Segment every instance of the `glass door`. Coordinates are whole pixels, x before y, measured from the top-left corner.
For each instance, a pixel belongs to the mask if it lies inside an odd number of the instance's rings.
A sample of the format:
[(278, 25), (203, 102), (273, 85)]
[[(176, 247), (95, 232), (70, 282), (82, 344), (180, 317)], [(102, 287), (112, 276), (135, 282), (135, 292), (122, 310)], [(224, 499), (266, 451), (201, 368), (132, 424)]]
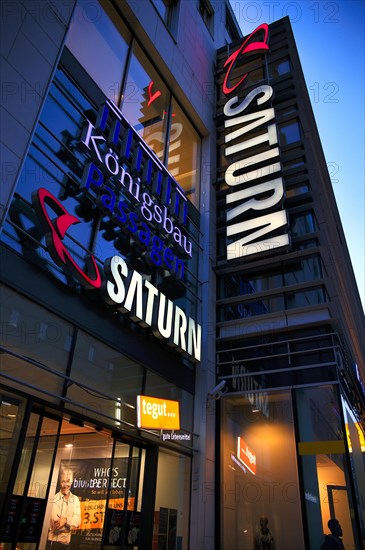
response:
[(124, 548), (133, 549), (137, 549), (140, 541), (141, 515), (142, 491), (144, 478), (145, 450), (118, 442), (116, 442), (112, 469), (114, 478), (111, 485), (108, 502), (104, 532), (104, 547), (113, 550)]
[(50, 490), (40, 542), (40, 550), (51, 550), (59, 544), (67, 545), (71, 549), (91, 550), (133, 548), (138, 548), (139, 522), (144, 465), (144, 453), (141, 449), (116, 440), (108, 433), (91, 427), (74, 424), (63, 422), (54, 464)]
[[(75, 417), (68, 420), (55, 419), (35, 411), (28, 413), (28, 422), (24, 432), (14, 444), (18, 449), (8, 476), (10, 489), (6, 492), (1, 528), (0, 544), (1, 550), (48, 550), (68, 546), (69, 550), (137, 549), (139, 545), (145, 458), (145, 450), (135, 446), (115, 440), (110, 433), (85, 424)], [(12, 416), (17, 410), (11, 407), (10, 400), (3, 405)], [(4, 479), (6, 471), (3, 466), (2, 471)], [(4, 460), (11, 455), (4, 453)]]
[(38, 546), (47, 499), (49, 482), (57, 440), (60, 421), (49, 417), (45, 417), (33, 411), (29, 417), (24, 438), (20, 435), (17, 446), (18, 450), (13, 463), (10, 483), (11, 489), (5, 504), (1, 534), (1, 544), (3, 550), (35, 550)]

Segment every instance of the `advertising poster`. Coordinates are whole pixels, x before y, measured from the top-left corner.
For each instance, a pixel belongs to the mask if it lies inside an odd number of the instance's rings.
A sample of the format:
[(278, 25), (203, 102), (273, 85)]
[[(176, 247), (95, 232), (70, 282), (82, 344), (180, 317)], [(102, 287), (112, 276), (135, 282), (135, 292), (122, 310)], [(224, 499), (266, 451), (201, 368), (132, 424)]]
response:
[[(72, 494), (77, 496), (80, 502), (81, 518), (79, 527), (72, 529), (70, 548), (84, 550), (95, 547), (102, 542), (102, 536), (104, 524), (111, 533), (105, 533), (104, 544), (116, 544), (121, 535), (123, 514), (127, 513), (127, 519), (131, 520), (134, 514), (133, 522), (136, 523), (137, 513), (133, 512), (135, 504), (135, 486), (130, 485), (128, 498), (126, 503), (127, 478), (128, 458), (118, 458), (114, 460), (112, 468), (105, 466), (105, 461), (96, 459), (61, 461), (60, 468), (60, 473), (65, 469), (73, 471), (73, 482), (71, 488)], [(132, 473), (136, 471), (137, 465), (137, 458), (134, 464), (132, 461)], [(106, 508), (108, 495), (109, 490), (108, 508)], [(59, 484), (55, 492), (60, 490)], [(110, 460), (106, 461), (110, 466)], [(135, 479), (133, 473), (131, 479)]]

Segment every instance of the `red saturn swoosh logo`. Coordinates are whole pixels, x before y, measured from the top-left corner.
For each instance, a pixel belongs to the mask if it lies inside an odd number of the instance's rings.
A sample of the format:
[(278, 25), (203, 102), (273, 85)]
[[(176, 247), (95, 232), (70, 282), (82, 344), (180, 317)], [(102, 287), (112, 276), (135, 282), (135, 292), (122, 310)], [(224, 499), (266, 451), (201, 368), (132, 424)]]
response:
[[(228, 85), (230, 74), (238, 60), (238, 57), (246, 54), (269, 50), (268, 42), (269, 30), (268, 25), (265, 23), (259, 26), (250, 34), (239, 48), (228, 57), (224, 64), (227, 69), (222, 88), (224, 94), (228, 95), (237, 89), (244, 81), (248, 75), (246, 72), (239, 81), (233, 87)], [(264, 36), (263, 41), (253, 42), (249, 43), (252, 38), (260, 31), (264, 31)]]
[[(63, 240), (69, 227), (80, 222), (78, 218), (68, 213), (62, 203), (47, 190), (45, 188), (41, 188), (32, 193), (32, 201), (37, 214), (43, 225), (45, 230), (47, 247), (55, 263), (61, 267), (66, 268), (87, 288), (99, 288), (101, 285), (101, 276), (97, 265), (94, 256), (90, 256), (86, 258), (89, 273), (93, 273), (95, 277), (90, 277), (89, 274), (82, 270), (65, 246)], [(57, 215), (56, 219), (51, 219), (47, 209), (47, 204)]]

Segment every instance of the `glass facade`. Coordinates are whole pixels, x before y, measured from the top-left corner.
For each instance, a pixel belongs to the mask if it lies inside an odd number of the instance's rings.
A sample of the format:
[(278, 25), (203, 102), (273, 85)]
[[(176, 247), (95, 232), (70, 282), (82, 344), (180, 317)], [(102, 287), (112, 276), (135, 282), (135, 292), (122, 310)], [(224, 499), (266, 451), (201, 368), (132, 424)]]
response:
[(121, 93), (122, 79), (126, 64), (128, 52), (128, 44), (132, 38), (123, 21), (110, 6), (108, 2), (104, 1), (100, 4), (96, 3), (92, 5), (86, 0), (79, 0), (76, 5), (75, 11), (66, 40), (66, 45), (95, 82), (109, 98), (118, 103)]
[(335, 518), (340, 522), (343, 533), (343, 543), (346, 548), (355, 548), (354, 532), (356, 533), (353, 504), (351, 496), (348, 463), (345, 450), (344, 432), (341, 420), (341, 407), (338, 397), (337, 388), (329, 386), (302, 389), (296, 391), (296, 400), (299, 436), (298, 447), (304, 490), (307, 527), (310, 548), (318, 548), (323, 541), (323, 534), (328, 532), (327, 524), (330, 518)]
[[(344, 549), (361, 549), (364, 532), (363, 491), (359, 484), (364, 485), (364, 452), (361, 448), (363, 408), (346, 404), (345, 394), (354, 396), (355, 382), (351, 382), (355, 353), (347, 348), (346, 328), (342, 333), (334, 319), (347, 313), (331, 313), (338, 307), (332, 286), (335, 253), (328, 244), (335, 238), (325, 219), (323, 200), (330, 202), (321, 181), (328, 177), (324, 160), (319, 160), (320, 142), (313, 142), (316, 132), (310, 109), (305, 109), (305, 91), (290, 26), (282, 20), (270, 25), (266, 36), (264, 24), (242, 41), (218, 52), (218, 86), (220, 90), (217, 119), (219, 165), (216, 178), (217, 218), (217, 379), (225, 384), (220, 400), (220, 480), (217, 512), (220, 522), (220, 549), (300, 549), (319, 550), (329, 533), (328, 520), (336, 518), (341, 526)], [(287, 232), (289, 244), (280, 251), (280, 238), (284, 239)], [(270, 48), (263, 56), (264, 42)], [(279, 230), (279, 220), (287, 220)], [(279, 193), (279, 181), (285, 191)], [(252, 172), (245, 167), (252, 163)]]
[[(86, 257), (95, 258), (94, 271), (100, 270), (108, 258), (117, 255), (159, 292), (164, 293), (168, 313), (173, 307), (195, 318), (200, 315), (198, 264), (201, 139), (192, 123), (127, 24), (109, 2), (93, 3), (80, 0), (76, 6), (64, 46), (31, 142), (1, 236), (2, 244), (25, 260), (61, 297), (61, 307), (53, 304), (52, 290), (36, 288), (33, 294), (25, 284), (21, 294), (5, 285), (1, 286), (2, 374), (14, 391), (27, 397), (21, 398), (11, 393), (1, 395), (1, 410), (6, 421), (1, 427), (1, 549), (10, 550), (14, 545), (31, 550), (50, 548), (55, 542), (86, 550), (108, 548), (188, 548), (189, 532), (191, 460), (193, 441), (193, 383), (194, 364), (185, 356), (175, 355), (175, 370), (166, 368), (163, 347), (146, 323), (135, 324), (141, 303), (131, 304), (130, 317), (102, 305), (92, 292), (88, 296), (51, 250), (46, 228), (40, 226), (39, 189), (43, 189), (54, 198), (42, 205), (50, 219), (61, 212), (79, 222), (62, 234), (62, 253), (90, 279)], [(149, 395), (164, 401), (178, 401), (181, 412), (180, 428), (166, 444), (159, 430), (138, 428), (137, 395)], [(155, 5), (168, 26), (176, 23), (177, 10), (173, 2), (162, 2)], [(103, 111), (110, 114), (104, 130), (105, 144), (93, 132)], [(108, 146), (113, 124), (121, 124), (119, 135)], [(183, 328), (176, 323), (175, 333), (187, 347)], [(112, 112), (117, 113), (119, 122), (112, 121)]]
[[(83, 422), (77, 416), (64, 421), (41, 413), (32, 412), (23, 419), (11, 394), (2, 396), (2, 411), (9, 422), (1, 424), (0, 437), (2, 448), (2, 504), (6, 491), (7, 473), (4, 467), (6, 463), (9, 473), (16, 474), (10, 485), (11, 493), (7, 495), (8, 502), (1, 520), (0, 542), (4, 550), (10, 550), (15, 541), (23, 548), (34, 550), (38, 548), (51, 548), (51, 541), (58, 542), (66, 537), (70, 546), (87, 550), (109, 548), (143, 548), (150, 544), (141, 531), (150, 519), (155, 543), (161, 548), (177, 547), (188, 549), (191, 458), (176, 451), (159, 450), (158, 457), (155, 450), (145, 445), (127, 443), (120, 438), (111, 437), (111, 431), (98, 429)], [(69, 496), (67, 510), (59, 512), (66, 514), (71, 530), (55, 529), (54, 524), (60, 500), (67, 492)], [(155, 492), (149, 476), (153, 473), (156, 483)], [(67, 476), (69, 488), (65, 490), (63, 480)], [(8, 451), (18, 449), (16, 456), (10, 456)], [(23, 425), (21, 430), (14, 429), (21, 420)]]
[(260, 523), (262, 517), (268, 520), (267, 526), (274, 541), (271, 547), (287, 549), (292, 548), (304, 549), (298, 471), (296, 465), (296, 445), (290, 392), (282, 392), (255, 394), (245, 397), (224, 398), (221, 431), (221, 462), (222, 466), (221, 495), (221, 519), (224, 526), (221, 536), (221, 547), (229, 549), (257, 549), (265, 547), (261, 541), (264, 537)]
[[(357, 538), (354, 506), (351, 489), (351, 469), (345, 450), (344, 433), (341, 421), (342, 412), (338, 396), (338, 386), (323, 386), (278, 392), (258, 390), (256, 385), (245, 397), (228, 397), (223, 400), (221, 432), (221, 520), (224, 527), (221, 533), (221, 548), (261, 549), (264, 540), (272, 548), (299, 548), (318, 549), (324, 541), (324, 534), (330, 533), (327, 525), (330, 518), (336, 518), (340, 523), (343, 533), (342, 539), (345, 548), (360, 548)], [(352, 436), (358, 457), (350, 455), (352, 468), (356, 461), (359, 468), (361, 430), (352, 423)], [(306, 521), (306, 529), (302, 529), (302, 514)], [(363, 474), (359, 472), (358, 483)], [(359, 512), (363, 513), (361, 503)]]
[[(72, 16), (61, 13), (64, 36), (52, 55), (42, 46), (35, 48), (49, 57), (53, 68), (45, 81), (41, 107), (32, 124), (0, 231), (1, 265), (0, 510), (0, 550), (50, 550), (58, 545), (83, 550), (220, 548), (224, 550), (320, 550), (331, 517), (340, 521), (345, 550), (361, 550), (365, 536), (364, 412), (361, 383), (355, 360), (363, 351), (351, 279), (325, 165), (306, 93), (288, 17), (271, 24), (267, 37), (262, 26), (252, 50), (243, 50), (232, 6), (209, 1), (156, 0), (129, 2), (77, 0)], [(170, 401), (178, 402), (180, 429), (167, 430), (142, 424), (144, 396), (158, 400), (147, 412), (155, 421)], [(40, 19), (30, 32), (26, 24), (35, 19), (27, 3), (19, 1), (26, 16), (8, 36), (44, 35)], [(243, 241), (256, 232), (248, 256), (241, 255)], [(24, 137), (15, 124), (14, 145)], [(228, 255), (227, 245), (235, 243), (237, 254)], [(226, 57), (240, 50), (231, 66)], [(23, 53), (15, 70), (23, 72)], [(233, 89), (232, 95), (223, 91), (223, 82)], [(218, 381), (223, 390), (209, 392)], [(214, 59), (214, 47), (225, 44)]]
[(139, 394), (146, 394), (165, 399), (180, 401), (182, 405), (181, 428), (192, 433), (193, 396), (188, 392), (150, 371), (140, 363), (110, 347), (91, 335), (63, 321), (44, 309), (3, 286), (1, 290), (8, 307), (1, 307), (1, 323), (8, 338), (2, 343), (7, 351), (2, 361), (2, 373), (10, 377), (17, 388), (22, 389), (26, 388), (28, 393), (41, 398), (45, 397), (56, 405), (62, 404), (62, 395), (68, 403), (68, 407), (76, 413), (85, 413), (96, 421), (101, 420), (112, 427), (120, 427), (128, 431), (136, 431), (137, 423), (136, 401)]
[[(181, 186), (195, 207), (199, 209), (200, 148), (201, 144), (199, 135), (175, 98), (174, 98), (153, 64), (136, 40), (131, 40), (131, 35), (121, 19), (106, 2), (99, 8), (98, 13), (93, 13), (88, 1), (82, 0), (77, 6), (67, 39), (66, 45), (104, 94), (120, 106), (123, 114), (162, 162), (164, 162), (172, 175)], [(155, 6), (164, 19), (175, 10), (172, 2), (158, 2)]]

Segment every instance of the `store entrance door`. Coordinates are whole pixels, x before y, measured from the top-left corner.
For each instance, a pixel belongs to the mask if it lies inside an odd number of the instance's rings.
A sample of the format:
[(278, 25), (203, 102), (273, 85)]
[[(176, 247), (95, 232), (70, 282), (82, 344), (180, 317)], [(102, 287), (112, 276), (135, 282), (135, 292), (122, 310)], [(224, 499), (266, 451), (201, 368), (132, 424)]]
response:
[[(154, 491), (144, 489), (146, 455), (151, 450), (119, 441), (106, 432), (85, 425), (76, 419), (62, 420), (32, 413), (29, 418), (28, 427), (14, 475), (14, 481), (6, 508), (6, 514), (9, 520), (0, 539), (2, 550), (56, 550), (67, 545), (70, 550), (137, 549), (142, 547), (140, 527), (143, 495), (144, 515), (153, 517), (153, 503)], [(148, 537), (152, 539), (152, 523)]]
[[(57, 543), (68, 544), (70, 549), (93, 550), (106, 548), (113, 550), (126, 548), (137, 549), (139, 545), (141, 511), (144, 476), (145, 449), (116, 440), (106, 432), (98, 431), (91, 427), (76, 425), (71, 418), (70, 422), (63, 422), (54, 463), (50, 490), (44, 520), (39, 549), (44, 550), (62, 548)], [(69, 491), (68, 502), (65, 507), (65, 494)]]

